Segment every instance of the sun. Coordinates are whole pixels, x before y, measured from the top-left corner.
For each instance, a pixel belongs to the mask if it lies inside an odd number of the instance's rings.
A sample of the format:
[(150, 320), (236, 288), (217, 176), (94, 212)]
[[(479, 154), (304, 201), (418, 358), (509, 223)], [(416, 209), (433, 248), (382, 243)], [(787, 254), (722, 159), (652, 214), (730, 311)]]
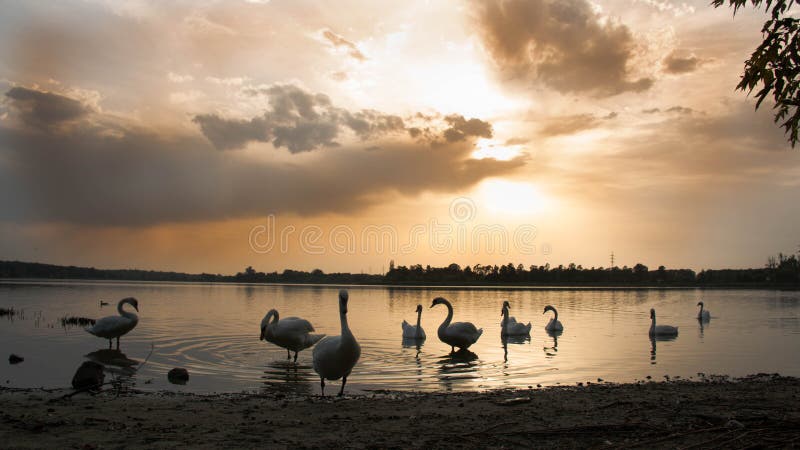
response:
[(479, 207), (491, 213), (506, 216), (528, 216), (543, 213), (553, 208), (554, 200), (542, 192), (540, 188), (532, 183), (493, 178), (485, 181), (479, 185), (476, 193), (479, 201)]

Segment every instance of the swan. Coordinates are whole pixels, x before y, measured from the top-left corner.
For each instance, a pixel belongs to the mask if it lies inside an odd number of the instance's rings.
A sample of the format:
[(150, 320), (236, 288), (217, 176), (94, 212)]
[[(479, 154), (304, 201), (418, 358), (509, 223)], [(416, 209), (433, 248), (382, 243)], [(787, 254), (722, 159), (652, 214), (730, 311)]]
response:
[(294, 352), (294, 362), (297, 361), (298, 352), (315, 345), (325, 334), (310, 334), (314, 329), (310, 322), (304, 319), (296, 317), (290, 317), (279, 320), (279, 314), (277, 310), (271, 309), (266, 314), (261, 323), (261, 333), (260, 340), (264, 340), (272, 343), (280, 347), (287, 349), (287, 359), (290, 359), (290, 350)]
[(132, 297), (122, 299), (118, 302), (117, 309), (119, 316), (110, 316), (99, 319), (93, 326), (84, 329), (89, 333), (98, 337), (104, 338), (109, 340), (109, 349), (112, 345), (112, 339), (116, 338), (116, 348), (119, 349), (119, 338), (129, 332), (138, 325), (138, 316), (131, 312), (123, 311), (123, 304), (130, 304), (138, 313), (138, 300)]
[(360, 357), (361, 350), (359, 345), (348, 326), (347, 317), (347, 305), (349, 296), (347, 290), (340, 290), (339, 295), (339, 312), (341, 327), (341, 335), (325, 338), (315, 346), (312, 353), (314, 370), (320, 376), (321, 392), (324, 397), (325, 379), (332, 380), (342, 379), (342, 386), (338, 395), (342, 397), (347, 378)]
[(548, 311), (553, 311), (554, 317), (549, 321), (545, 327), (545, 330), (549, 332), (556, 332), (563, 331), (563, 327), (562, 323), (558, 319), (558, 314), (557, 309), (550, 305), (548, 305), (544, 308), (543, 315)]
[(426, 335), (424, 330), (421, 326), (421, 315), (423, 310), (422, 305), (418, 304), (416, 309), (417, 315), (417, 321), (416, 325), (411, 325), (404, 320), (401, 325), (403, 331), (402, 335), (403, 339), (411, 339), (422, 340), (426, 339)]
[(504, 301), (501, 313), (503, 318), (501, 322), (501, 336), (526, 336), (530, 334), (531, 327), (531, 323), (525, 324), (517, 322), (515, 318), (509, 316), (509, 311), (510, 305), (508, 301)]
[(651, 326), (649, 332), (649, 336), (654, 337), (673, 337), (678, 335), (678, 328), (668, 325), (656, 325), (656, 314), (654, 309), (650, 309), (651, 322)]
[(454, 352), (454, 348), (457, 347), (463, 351), (476, 342), (484, 331), (475, 327), (475, 325), (469, 322), (461, 322), (451, 323), (453, 312), (453, 308), (449, 301), (441, 297), (437, 297), (432, 301), (431, 308), (439, 304), (443, 304), (447, 307), (448, 311), (447, 317), (438, 328), (438, 336), (441, 341), (451, 346), (451, 352)]
[(710, 319), (710, 313), (708, 310), (704, 309), (704, 302), (700, 301), (697, 305), (700, 306), (700, 310), (698, 313), (697, 319), (703, 321), (709, 321)]

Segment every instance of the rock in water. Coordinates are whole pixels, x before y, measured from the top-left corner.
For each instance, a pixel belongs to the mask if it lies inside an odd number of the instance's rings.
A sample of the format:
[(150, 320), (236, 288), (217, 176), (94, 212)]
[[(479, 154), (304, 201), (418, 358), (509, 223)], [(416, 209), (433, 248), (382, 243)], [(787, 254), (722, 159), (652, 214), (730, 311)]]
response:
[(105, 375), (101, 364), (91, 361), (85, 361), (77, 370), (72, 380), (72, 386), (76, 389), (83, 389), (87, 388), (98, 387), (103, 384)]
[(15, 354), (11, 354), (9, 357), (9, 363), (12, 364), (17, 364), (25, 360), (24, 359), (24, 358)]
[(174, 384), (179, 384), (184, 385), (189, 379), (189, 374), (187, 370), (183, 368), (172, 368), (168, 373), (168, 381)]

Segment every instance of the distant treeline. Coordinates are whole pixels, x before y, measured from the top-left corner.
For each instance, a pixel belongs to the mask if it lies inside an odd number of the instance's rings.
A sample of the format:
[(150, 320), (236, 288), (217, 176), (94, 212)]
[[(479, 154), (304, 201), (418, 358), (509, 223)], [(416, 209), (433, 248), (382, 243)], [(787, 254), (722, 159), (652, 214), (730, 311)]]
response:
[(205, 273), (197, 274), (129, 269), (112, 270), (11, 261), (0, 261), (0, 278), (32, 278), (143, 281), (282, 283), (327, 284), (394, 284), (417, 285), (502, 285), (633, 286), (787, 286), (800, 287), (800, 261), (796, 255), (769, 257), (766, 268), (742, 269), (703, 270), (697, 273), (689, 269), (668, 269), (661, 265), (654, 271), (640, 263), (632, 267), (588, 268), (573, 264), (552, 267), (548, 264), (540, 266), (532, 265), (527, 268), (521, 264), (461, 266), (455, 263), (445, 267), (418, 266), (397, 266), (391, 261), (389, 271), (384, 275), (341, 273), (326, 273), (318, 269), (309, 272), (286, 269), (282, 272), (260, 272), (250, 267), (234, 275), (211, 274)]

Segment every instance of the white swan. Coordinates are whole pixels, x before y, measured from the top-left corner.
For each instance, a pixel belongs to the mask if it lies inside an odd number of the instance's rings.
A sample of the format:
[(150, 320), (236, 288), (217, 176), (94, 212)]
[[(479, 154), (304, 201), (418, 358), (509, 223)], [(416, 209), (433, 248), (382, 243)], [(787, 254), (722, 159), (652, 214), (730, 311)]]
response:
[(558, 332), (563, 331), (563, 327), (562, 323), (558, 319), (558, 314), (557, 309), (550, 305), (548, 305), (544, 308), (543, 315), (548, 311), (553, 311), (554, 317), (549, 321), (545, 327), (545, 330), (549, 332)]
[(360, 357), (361, 350), (359, 345), (349, 328), (346, 316), (347, 312), (348, 294), (347, 290), (340, 290), (339, 295), (339, 311), (341, 327), (341, 335), (325, 338), (313, 348), (313, 368), (320, 376), (321, 390), (324, 397), (325, 379), (332, 380), (342, 379), (342, 386), (338, 395), (342, 397), (347, 378)]
[(710, 314), (709, 310), (704, 309), (704, 302), (700, 301), (697, 305), (700, 306), (700, 310), (698, 313), (697, 319), (703, 321), (709, 321), (710, 319)]
[(409, 339), (422, 340), (426, 339), (426, 335), (424, 330), (421, 326), (421, 315), (423, 310), (422, 305), (418, 304), (416, 309), (417, 315), (417, 321), (416, 325), (412, 325), (404, 320), (401, 325), (403, 331), (401, 336), (405, 339)]
[(654, 309), (650, 309), (651, 322), (651, 326), (649, 332), (649, 337), (673, 337), (678, 335), (678, 328), (668, 325), (656, 325), (656, 314)]
[(287, 349), (287, 360), (291, 357), (289, 352), (294, 350), (294, 362), (297, 361), (298, 352), (315, 345), (325, 334), (310, 334), (314, 329), (310, 322), (304, 319), (296, 317), (290, 317), (279, 320), (279, 314), (277, 310), (271, 309), (266, 314), (261, 323), (261, 331), (260, 340), (265, 340), (283, 348)]
[(438, 328), (438, 336), (441, 341), (451, 346), (451, 353), (456, 346), (460, 350), (464, 350), (476, 342), (484, 331), (475, 327), (475, 325), (469, 322), (461, 322), (451, 323), (453, 315), (453, 308), (449, 301), (441, 297), (437, 297), (432, 301), (431, 308), (439, 304), (443, 304), (447, 307), (448, 311), (447, 317)]
[(104, 338), (109, 340), (109, 349), (112, 345), (112, 339), (117, 338), (116, 348), (119, 349), (119, 338), (132, 330), (138, 323), (138, 316), (131, 312), (123, 311), (123, 304), (130, 304), (138, 313), (138, 300), (134, 298), (130, 297), (120, 300), (117, 306), (117, 310), (120, 316), (110, 316), (99, 319), (93, 326), (84, 329), (89, 333), (98, 337)]
[(510, 305), (508, 301), (504, 301), (501, 313), (503, 318), (501, 322), (501, 336), (525, 336), (529, 335), (532, 326), (530, 322), (526, 324), (519, 322), (518, 323), (514, 317), (509, 317), (509, 311)]

